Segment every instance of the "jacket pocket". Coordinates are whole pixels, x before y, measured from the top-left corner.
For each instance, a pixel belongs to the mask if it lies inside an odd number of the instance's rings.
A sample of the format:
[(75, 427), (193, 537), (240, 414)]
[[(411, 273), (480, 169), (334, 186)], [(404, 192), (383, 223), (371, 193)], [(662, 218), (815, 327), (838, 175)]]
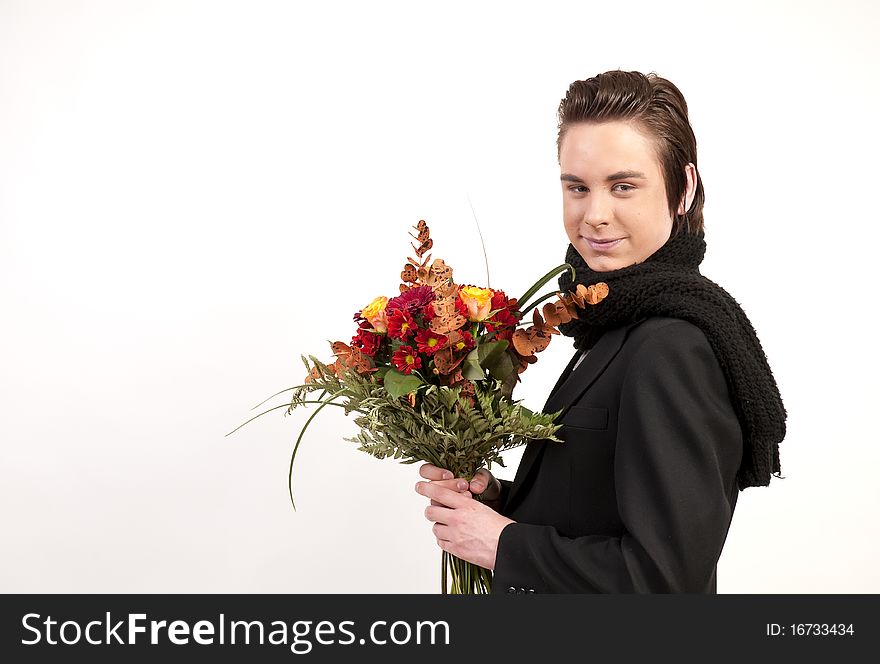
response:
[(559, 422), (565, 426), (584, 429), (599, 430), (606, 430), (608, 426), (608, 409), (604, 407), (588, 406), (571, 406)]

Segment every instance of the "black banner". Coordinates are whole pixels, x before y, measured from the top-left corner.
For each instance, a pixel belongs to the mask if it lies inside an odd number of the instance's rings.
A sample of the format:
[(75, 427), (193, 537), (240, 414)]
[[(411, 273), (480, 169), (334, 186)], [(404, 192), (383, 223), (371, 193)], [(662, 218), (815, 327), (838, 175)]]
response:
[(450, 656), (473, 658), (461, 661), (498, 662), (498, 658), (527, 659), (566, 656), (677, 656), (736, 657), (802, 655), (845, 658), (873, 651), (880, 643), (876, 627), (880, 606), (878, 595), (543, 595), (525, 594), (484, 596), (372, 595), (6, 595), (2, 598), (0, 655), (9, 662), (84, 661), (94, 662), (183, 661), (227, 655), (252, 661), (353, 661), (359, 657), (380, 658), (382, 662), (447, 661)]

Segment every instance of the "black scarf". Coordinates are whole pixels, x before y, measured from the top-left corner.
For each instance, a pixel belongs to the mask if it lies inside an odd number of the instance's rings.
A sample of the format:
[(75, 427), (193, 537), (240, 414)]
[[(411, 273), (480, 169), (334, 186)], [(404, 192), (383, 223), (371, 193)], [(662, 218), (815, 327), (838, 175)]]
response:
[(786, 414), (779, 391), (756, 333), (745, 313), (731, 295), (699, 272), (706, 248), (703, 230), (696, 233), (681, 232), (670, 237), (667, 243), (641, 263), (607, 272), (594, 272), (570, 243), (565, 258), (576, 270), (575, 280), (567, 270), (559, 279), (560, 291), (573, 290), (579, 284), (589, 285), (604, 281), (609, 287), (609, 295), (598, 304), (577, 310), (579, 318), (558, 326), (562, 333), (575, 338), (575, 349), (590, 348), (604, 328), (636, 321), (648, 316), (667, 316), (687, 320), (699, 327), (706, 335), (722, 367), (744, 435), (744, 454), (737, 478), (739, 491), (749, 486), (769, 486), (771, 473), (780, 478), (779, 443), (784, 439)]

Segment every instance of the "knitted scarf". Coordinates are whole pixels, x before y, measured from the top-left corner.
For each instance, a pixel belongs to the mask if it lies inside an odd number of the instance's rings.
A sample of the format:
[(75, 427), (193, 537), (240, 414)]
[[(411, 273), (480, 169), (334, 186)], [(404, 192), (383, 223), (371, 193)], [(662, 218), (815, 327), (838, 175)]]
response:
[(594, 272), (570, 243), (565, 260), (576, 269), (575, 280), (567, 270), (559, 279), (560, 291), (574, 290), (577, 284), (589, 285), (604, 281), (609, 287), (609, 295), (598, 304), (578, 311), (579, 318), (558, 326), (562, 333), (575, 339), (575, 349), (590, 348), (604, 328), (636, 321), (647, 316), (667, 316), (687, 320), (699, 327), (706, 335), (722, 368), (744, 436), (743, 460), (737, 474), (738, 489), (769, 485), (771, 473), (780, 478), (779, 443), (784, 439), (786, 414), (779, 391), (756, 333), (745, 313), (731, 295), (698, 271), (706, 250), (704, 231), (694, 233), (681, 232), (670, 237), (667, 243), (641, 263), (606, 272)]

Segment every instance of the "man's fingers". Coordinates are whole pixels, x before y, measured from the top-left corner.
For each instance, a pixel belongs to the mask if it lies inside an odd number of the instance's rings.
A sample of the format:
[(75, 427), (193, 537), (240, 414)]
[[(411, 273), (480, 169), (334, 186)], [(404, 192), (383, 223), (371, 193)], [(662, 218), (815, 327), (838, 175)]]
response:
[(492, 501), (497, 500), (501, 493), (502, 487), (499, 481), (485, 468), (478, 470), (470, 484), (470, 490), (475, 494), (480, 494), (484, 500)]
[(441, 486), (436, 482), (417, 482), (415, 488), (417, 493), (428, 497), (439, 502), (443, 505), (453, 508), (462, 507), (468, 505), (468, 501), (472, 499), (472, 493), (469, 491), (460, 492)]
[(429, 480), (439, 480), (452, 479), (453, 475), (450, 471), (442, 469), (430, 463), (425, 463), (419, 468), (420, 476)]
[(432, 527), (432, 531), (435, 536), (439, 540), (444, 540), (448, 541), (451, 534), (451, 529), (446, 525), (436, 521)]
[(431, 483), (437, 486), (440, 486), (450, 490), (456, 491), (460, 493), (465, 493), (472, 496), (472, 493), (468, 491), (469, 485), (467, 481), (460, 478), (456, 479), (431, 481)]
[(470, 483), (470, 488), (472, 492), (480, 494), (489, 486), (490, 476), (488, 470), (480, 468)]
[[(436, 506), (445, 506), (444, 504), (437, 501), (433, 499), (431, 499), (429, 504)], [(459, 493), (467, 497), (472, 497), (473, 495), (470, 491), (464, 490), (466, 491), (459, 491)]]
[(461, 478), (456, 478), (454, 479), (450, 479), (433, 481), (432, 484), (449, 489), (450, 490), (461, 492), (469, 489), (469, 483), (465, 480)]
[(454, 515), (454, 509), (452, 509), (442, 505), (432, 505), (425, 508), (424, 513), (425, 517), (430, 521), (444, 524), (448, 524)]

